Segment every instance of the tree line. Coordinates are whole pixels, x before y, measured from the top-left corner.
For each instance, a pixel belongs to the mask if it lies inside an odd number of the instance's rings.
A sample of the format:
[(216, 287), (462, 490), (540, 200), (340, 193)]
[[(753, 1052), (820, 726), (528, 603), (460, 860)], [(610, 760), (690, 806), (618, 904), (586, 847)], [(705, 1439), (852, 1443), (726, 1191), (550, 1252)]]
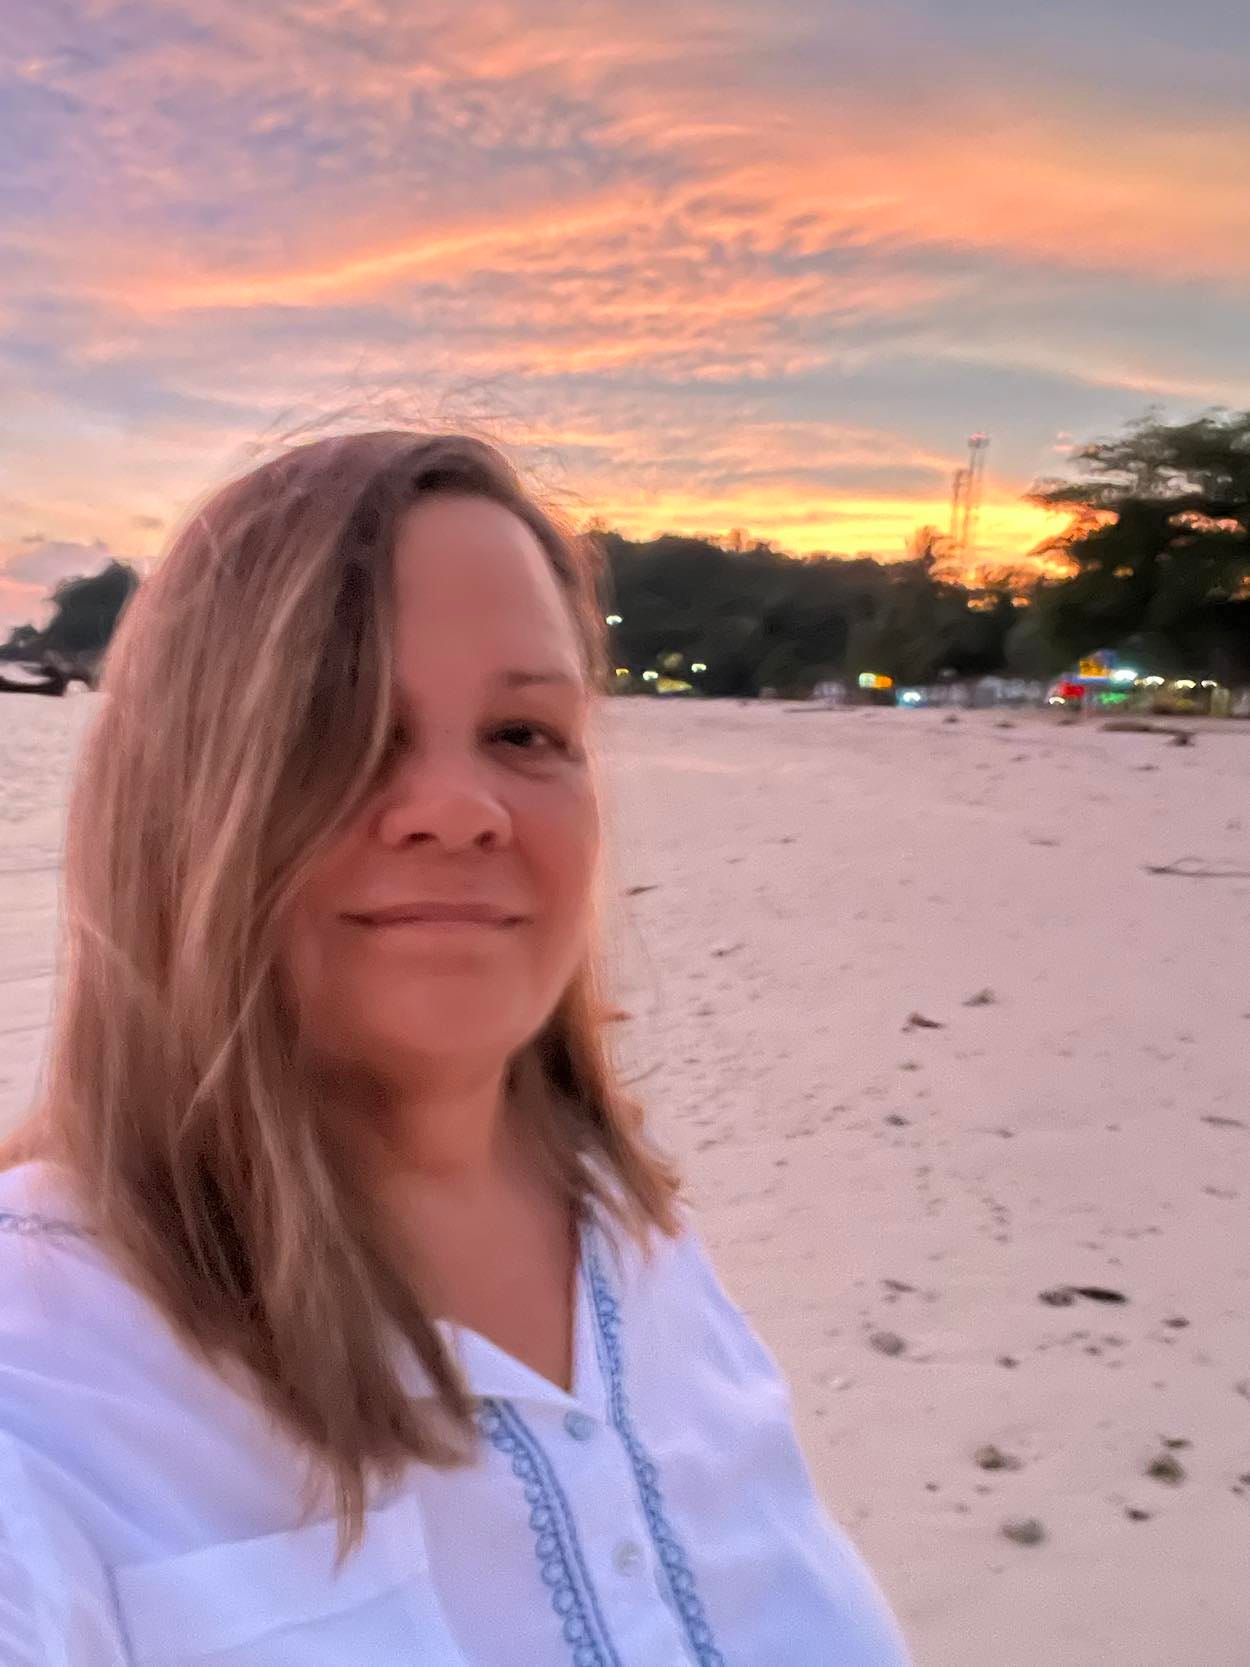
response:
[[(602, 528), (593, 533), (602, 557), (603, 605), (611, 620), (613, 663), (639, 681), (647, 671), (689, 682), (710, 696), (753, 696), (765, 689), (801, 696), (823, 681), (847, 680), (869, 670), (907, 684), (996, 673), (1050, 677), (1092, 651), (1112, 648), (1143, 673), (1207, 675), (1227, 684), (1250, 684), (1250, 412), (1213, 411), (1179, 424), (1148, 415), (1115, 439), (1094, 441), (1075, 452), (1066, 478), (1036, 481), (1027, 498), (1065, 518), (1065, 526), (1039, 552), (1051, 565), (1041, 576), (1016, 569), (974, 584), (961, 574), (948, 541), (932, 527), (919, 530), (907, 558), (893, 562), (832, 556), (792, 557), (768, 542), (669, 535), (639, 542)], [(0, 649), (5, 659), (99, 658), (138, 580), (133, 568), (115, 561), (98, 574), (58, 585), (46, 627), (19, 626)]]
[(996, 673), (1039, 678), (1055, 675), (1089, 652), (1112, 648), (1144, 674), (1200, 673), (1230, 684), (1250, 684), (1250, 413), (1214, 412), (1181, 424), (1145, 417), (1114, 440), (1093, 442), (1074, 453), (1068, 478), (1035, 482), (1027, 499), (1065, 516), (1065, 528), (1038, 551), (1050, 570), (1040, 574), (1007, 569), (982, 584), (970, 584), (959, 572), (948, 540), (932, 528), (919, 530), (908, 558), (893, 562), (818, 556), (795, 560), (767, 543), (667, 536), (641, 544), (607, 531), (598, 535), (606, 561), (616, 665), (638, 676), (649, 668), (688, 678), (710, 695), (756, 695), (766, 687), (797, 696), (823, 681), (844, 680), (867, 670), (913, 684)]

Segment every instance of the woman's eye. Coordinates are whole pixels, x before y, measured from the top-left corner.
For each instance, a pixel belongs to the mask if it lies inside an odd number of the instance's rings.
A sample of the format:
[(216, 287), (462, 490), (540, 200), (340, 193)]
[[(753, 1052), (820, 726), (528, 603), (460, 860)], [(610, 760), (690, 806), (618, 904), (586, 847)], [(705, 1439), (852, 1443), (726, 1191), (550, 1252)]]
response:
[(558, 733), (541, 725), (528, 722), (517, 722), (500, 727), (494, 733), (495, 738), (509, 747), (522, 752), (543, 755), (553, 752), (568, 753), (569, 746)]

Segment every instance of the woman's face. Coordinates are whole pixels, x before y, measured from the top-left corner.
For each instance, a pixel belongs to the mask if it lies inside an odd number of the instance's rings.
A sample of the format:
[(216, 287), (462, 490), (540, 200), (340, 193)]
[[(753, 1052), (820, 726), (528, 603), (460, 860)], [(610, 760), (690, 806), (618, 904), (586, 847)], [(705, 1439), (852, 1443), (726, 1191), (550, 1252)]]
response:
[(542, 1028), (584, 954), (599, 835), (597, 803), (586, 757), (588, 694), (577, 637), (558, 583), (538, 540), (512, 512), (484, 498), (431, 497), (408, 513), (401, 525), (394, 556), (396, 694), (399, 723), (388, 766), (365, 808), (316, 867), (300, 900), (289, 954), (299, 1004), (318, 1046), (337, 1060), (368, 1067), (401, 1091), (447, 1065), (459, 1071), (498, 1067)]

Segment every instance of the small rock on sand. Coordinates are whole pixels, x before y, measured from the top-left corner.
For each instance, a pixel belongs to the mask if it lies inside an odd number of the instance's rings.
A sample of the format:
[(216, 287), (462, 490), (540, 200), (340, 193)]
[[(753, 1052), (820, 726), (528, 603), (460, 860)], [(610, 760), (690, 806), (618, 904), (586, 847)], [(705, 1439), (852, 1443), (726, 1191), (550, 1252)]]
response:
[(1186, 1474), (1184, 1468), (1171, 1452), (1165, 1452), (1156, 1456), (1146, 1467), (1146, 1474), (1153, 1479), (1160, 1481), (1172, 1486), (1177, 1486), (1185, 1480)]
[(1021, 1468), (1021, 1462), (1018, 1457), (1005, 1453), (996, 1444), (987, 1444), (978, 1448), (974, 1454), (974, 1461), (982, 1469), (991, 1471), (1008, 1470), (1017, 1470)]
[(907, 1345), (904, 1339), (896, 1333), (891, 1331), (875, 1331), (869, 1335), (869, 1344), (876, 1350), (888, 1356), (899, 1356), (905, 1352)]
[(1010, 1519), (1002, 1524), (1002, 1535), (1017, 1544), (1030, 1546), (1042, 1543), (1046, 1537), (1043, 1524), (1036, 1518)]
[(1051, 1306), (1059, 1307), (1072, 1305), (1076, 1299), (1075, 1292), (1069, 1287), (1061, 1286), (1047, 1289), (1039, 1293), (1039, 1300)]

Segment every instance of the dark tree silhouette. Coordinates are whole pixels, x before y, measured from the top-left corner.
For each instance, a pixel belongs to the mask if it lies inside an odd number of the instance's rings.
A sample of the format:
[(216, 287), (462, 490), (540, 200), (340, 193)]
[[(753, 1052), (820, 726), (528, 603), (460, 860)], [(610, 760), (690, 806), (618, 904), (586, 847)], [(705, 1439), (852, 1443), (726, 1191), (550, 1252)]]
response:
[(127, 602), (139, 584), (138, 574), (127, 564), (114, 560), (95, 575), (70, 578), (57, 585), (52, 594), (52, 617), (43, 631), (26, 624), (16, 627), (0, 650), (0, 657), (11, 660), (60, 661), (92, 670), (106, 649)]

